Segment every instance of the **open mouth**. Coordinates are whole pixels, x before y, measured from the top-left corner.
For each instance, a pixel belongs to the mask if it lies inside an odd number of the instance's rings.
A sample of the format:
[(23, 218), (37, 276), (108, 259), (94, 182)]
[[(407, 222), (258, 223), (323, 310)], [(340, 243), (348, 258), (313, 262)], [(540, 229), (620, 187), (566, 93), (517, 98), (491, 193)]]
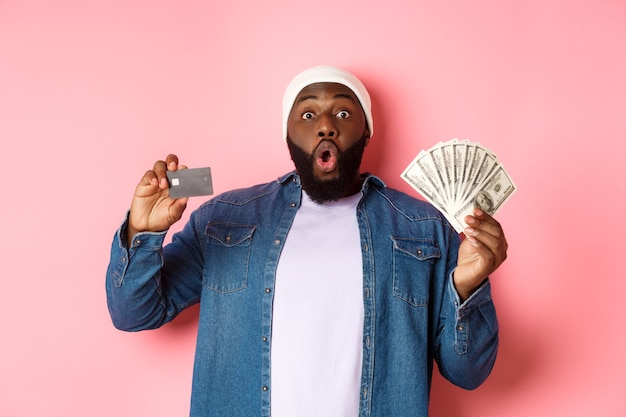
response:
[(338, 160), (337, 158), (338, 150), (336, 146), (333, 142), (327, 141), (322, 141), (318, 146), (315, 151), (315, 158), (316, 164), (319, 170), (323, 172), (332, 172), (336, 168)]

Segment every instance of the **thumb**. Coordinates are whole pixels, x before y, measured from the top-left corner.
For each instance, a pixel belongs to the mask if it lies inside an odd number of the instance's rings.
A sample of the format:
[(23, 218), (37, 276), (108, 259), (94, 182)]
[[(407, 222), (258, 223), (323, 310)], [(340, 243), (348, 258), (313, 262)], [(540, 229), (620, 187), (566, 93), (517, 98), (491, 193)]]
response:
[(182, 198), (176, 199), (170, 208), (170, 224), (177, 222), (182, 216), (187, 206), (189, 198)]

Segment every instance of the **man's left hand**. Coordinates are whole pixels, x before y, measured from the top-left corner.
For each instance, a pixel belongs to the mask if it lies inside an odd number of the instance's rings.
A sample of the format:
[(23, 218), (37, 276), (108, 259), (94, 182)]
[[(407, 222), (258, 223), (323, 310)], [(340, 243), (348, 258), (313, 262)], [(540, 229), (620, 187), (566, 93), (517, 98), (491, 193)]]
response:
[(469, 227), (464, 229), (465, 238), (459, 248), (457, 267), (454, 273), (454, 284), (462, 301), (466, 300), (480, 285), (485, 279), (499, 267), (506, 258), (508, 245), (501, 226), (494, 218), (479, 208), (475, 208), (473, 214), (464, 218)]

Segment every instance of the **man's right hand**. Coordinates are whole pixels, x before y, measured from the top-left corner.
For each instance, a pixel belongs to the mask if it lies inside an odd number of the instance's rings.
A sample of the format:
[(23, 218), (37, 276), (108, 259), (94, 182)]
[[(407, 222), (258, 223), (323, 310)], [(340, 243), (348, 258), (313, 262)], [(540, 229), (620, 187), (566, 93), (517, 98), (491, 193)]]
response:
[(173, 199), (169, 198), (169, 187), (166, 172), (181, 169), (186, 169), (186, 167), (178, 164), (178, 159), (176, 155), (171, 154), (163, 161), (158, 161), (154, 164), (153, 169), (146, 172), (136, 187), (129, 214), (127, 242), (130, 245), (135, 234), (142, 232), (159, 232), (167, 230), (172, 225), (181, 218), (187, 204), (188, 198)]

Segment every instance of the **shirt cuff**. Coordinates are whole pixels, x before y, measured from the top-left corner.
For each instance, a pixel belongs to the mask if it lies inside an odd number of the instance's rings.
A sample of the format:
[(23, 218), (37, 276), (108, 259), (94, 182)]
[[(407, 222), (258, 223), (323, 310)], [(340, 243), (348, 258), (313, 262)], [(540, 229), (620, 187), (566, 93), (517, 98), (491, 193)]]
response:
[(469, 337), (468, 330), (471, 312), (476, 309), (485, 304), (491, 302), (491, 292), (489, 279), (487, 277), (476, 290), (471, 294), (469, 298), (462, 302), (454, 284), (453, 273), (450, 273), (448, 289), (451, 297), (454, 301), (455, 311), (455, 350), (460, 355), (467, 353), (468, 349)]
[(454, 284), (454, 269), (449, 276), (449, 282), (448, 289), (457, 309), (457, 313), (463, 310), (469, 310), (480, 306), (491, 301), (491, 291), (489, 277), (485, 278), (478, 288), (463, 302), (462, 302)]
[(116, 234), (120, 249), (128, 252), (128, 257), (132, 256), (137, 249), (142, 246), (156, 247), (160, 248), (161, 247), (167, 233), (167, 230), (160, 232), (139, 232), (132, 238), (132, 242), (129, 243), (127, 238), (129, 211), (127, 211), (125, 217)]
[[(148, 250), (137, 253), (138, 258), (144, 257), (140, 253), (147, 255), (151, 252), (161, 250), (167, 231), (161, 232), (142, 232), (135, 234), (129, 247), (127, 240), (128, 212), (123, 222), (116, 232), (112, 245), (111, 256), (108, 273), (115, 287), (120, 287), (124, 280), (131, 260), (136, 253), (140, 248), (144, 248)], [(141, 258), (136, 261), (141, 262)]]

